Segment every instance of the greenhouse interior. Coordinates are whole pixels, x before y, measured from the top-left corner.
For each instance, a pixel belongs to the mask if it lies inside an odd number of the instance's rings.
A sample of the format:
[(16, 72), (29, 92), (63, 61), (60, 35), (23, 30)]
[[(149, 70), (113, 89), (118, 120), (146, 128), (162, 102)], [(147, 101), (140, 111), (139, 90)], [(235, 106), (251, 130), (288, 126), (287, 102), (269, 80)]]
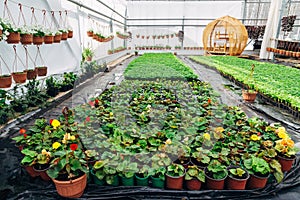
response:
[(300, 1), (296, 0), (71, 0), (3, 0), (0, 5), (0, 199), (14, 200), (19, 199), (129, 199), (244, 199), (289, 200), (300, 199)]

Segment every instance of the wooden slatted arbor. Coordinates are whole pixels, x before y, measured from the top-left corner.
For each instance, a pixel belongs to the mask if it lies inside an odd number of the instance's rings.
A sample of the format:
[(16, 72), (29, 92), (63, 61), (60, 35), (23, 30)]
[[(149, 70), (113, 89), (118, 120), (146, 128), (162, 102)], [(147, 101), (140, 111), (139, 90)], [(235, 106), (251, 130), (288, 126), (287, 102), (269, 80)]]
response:
[(241, 54), (247, 45), (248, 35), (247, 31), (244, 25), (237, 19), (233, 17), (227, 15), (217, 19), (207, 25), (203, 33), (203, 42), (205, 53), (230, 55), (232, 56)]

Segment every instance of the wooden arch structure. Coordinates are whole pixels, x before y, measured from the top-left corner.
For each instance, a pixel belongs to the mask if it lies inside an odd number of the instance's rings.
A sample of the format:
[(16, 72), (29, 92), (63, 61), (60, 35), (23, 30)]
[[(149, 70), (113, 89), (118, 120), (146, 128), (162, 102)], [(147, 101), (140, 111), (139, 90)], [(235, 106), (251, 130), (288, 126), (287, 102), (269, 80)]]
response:
[(204, 30), (203, 35), (203, 42), (205, 53), (218, 54), (232, 55), (232, 56), (241, 54), (247, 45), (248, 35), (247, 31), (244, 25), (237, 19), (228, 15), (223, 17), (219, 18), (208, 24)]

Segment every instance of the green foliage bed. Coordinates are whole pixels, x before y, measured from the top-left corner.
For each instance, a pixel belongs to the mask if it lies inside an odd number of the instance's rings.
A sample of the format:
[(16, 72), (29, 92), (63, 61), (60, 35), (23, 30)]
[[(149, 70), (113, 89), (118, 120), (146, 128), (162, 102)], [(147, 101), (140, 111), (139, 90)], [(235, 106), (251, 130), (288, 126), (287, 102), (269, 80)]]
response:
[[(233, 76), (237, 80), (249, 86), (250, 88), (255, 89), (264, 94), (276, 100), (283, 101), (287, 103), (291, 104), (292, 107), (300, 108), (300, 70), (282, 65), (243, 59), (235, 57), (225, 56), (213, 56), (209, 57), (199, 56), (191, 56), (190, 58), (195, 61), (215, 68), (225, 74)], [(253, 75), (254, 80), (249, 80), (248, 78), (252, 64), (256, 65), (255, 66), (254, 77)]]
[(152, 80), (159, 78), (162, 79), (181, 79), (192, 80), (198, 78), (189, 67), (188, 67), (173, 55), (170, 53), (159, 53), (161, 54), (153, 53), (148, 53), (139, 57), (130, 63), (125, 71), (125, 78), (128, 79)]

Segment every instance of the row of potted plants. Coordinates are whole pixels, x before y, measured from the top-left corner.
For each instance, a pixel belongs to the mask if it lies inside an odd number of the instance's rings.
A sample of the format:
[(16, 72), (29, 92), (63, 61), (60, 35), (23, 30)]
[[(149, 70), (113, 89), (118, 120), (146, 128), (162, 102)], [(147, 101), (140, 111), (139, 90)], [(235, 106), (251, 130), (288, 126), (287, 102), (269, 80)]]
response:
[[(255, 90), (278, 102), (282, 103), (294, 110), (299, 111), (300, 106), (299, 91), (298, 89), (300, 86), (298, 85), (297, 78), (295, 78), (299, 76), (299, 70), (294, 68), (278, 64), (274, 64), (249, 60), (229, 56), (223, 57), (207, 57), (194, 56), (190, 57), (195, 61), (215, 68), (221, 72), (248, 86), (250, 89)], [(251, 70), (252, 69), (248, 67), (254, 64), (255, 66), (255, 72), (252, 79), (248, 78)]]
[(300, 50), (299, 52), (293, 51), (289, 51), (282, 49), (280, 49), (268, 47), (265, 49), (270, 52), (272, 52), (283, 55), (290, 57), (300, 58)]
[(24, 45), (28, 45), (33, 44), (37, 45), (46, 44), (59, 43), (63, 40), (66, 40), (73, 37), (73, 30), (70, 28), (60, 28), (56, 30), (47, 29), (44, 27), (39, 25), (33, 26), (29, 26), (25, 25), (21, 27), (17, 27), (13, 25), (13, 23), (6, 19), (0, 19), (1, 30), (0, 35), (2, 35), (1, 38), (10, 44), (15, 44), (20, 43)]
[(120, 38), (121, 39), (127, 39), (131, 37), (131, 33), (129, 32), (130, 33), (126, 33), (116, 32), (116, 36)]
[(144, 35), (136, 34), (136, 38), (146, 39), (150, 39), (151, 36), (153, 40), (154, 39), (163, 39), (167, 38), (167, 39), (169, 38), (178, 37), (178, 34), (174, 34), (176, 33), (172, 34), (158, 35), (150, 35), (152, 36), (148, 35)]
[(108, 42), (112, 40), (113, 40), (114, 36), (113, 35), (105, 36), (103, 35), (99, 32), (97, 32), (92, 29), (91, 29), (87, 31), (87, 36), (90, 37), (95, 40), (99, 42)]
[(126, 48), (122, 46), (120, 47), (118, 47), (114, 49), (110, 50), (108, 50), (108, 54), (110, 55), (111, 54), (120, 52), (126, 50)]

